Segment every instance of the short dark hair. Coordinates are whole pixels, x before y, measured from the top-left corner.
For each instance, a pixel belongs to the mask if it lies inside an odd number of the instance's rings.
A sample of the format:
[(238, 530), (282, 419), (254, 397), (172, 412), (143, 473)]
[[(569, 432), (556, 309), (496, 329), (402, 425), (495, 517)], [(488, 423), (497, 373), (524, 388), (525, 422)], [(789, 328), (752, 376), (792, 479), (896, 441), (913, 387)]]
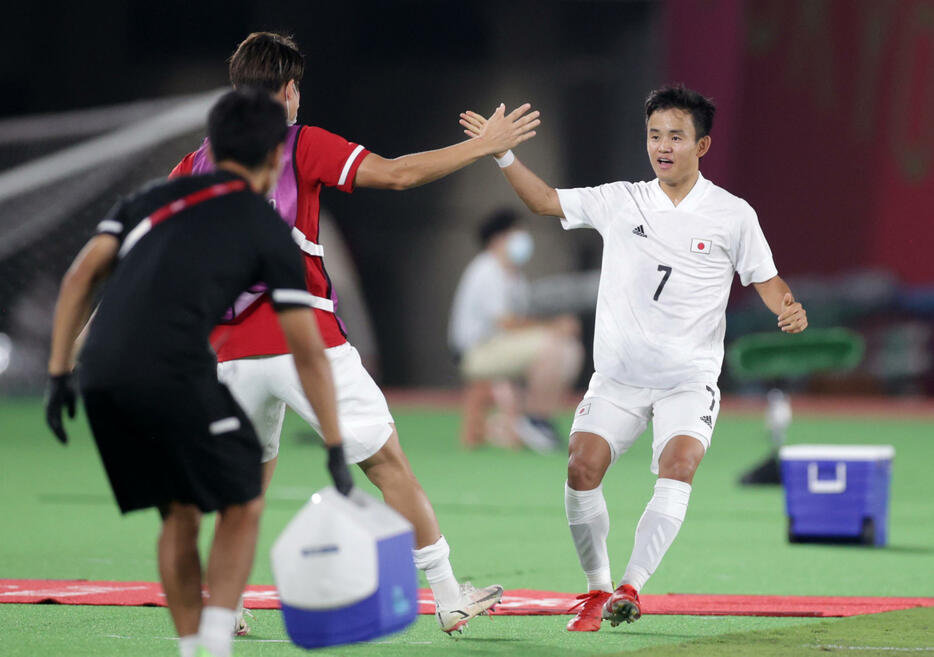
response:
[(241, 42), (229, 60), (229, 76), (232, 86), (236, 88), (243, 86), (257, 86), (272, 92), (277, 92), (292, 79), (299, 83), (304, 73), (304, 57), (291, 37), (271, 32), (253, 32)]
[(487, 247), (492, 239), (501, 234), (515, 227), (519, 223), (519, 218), (516, 212), (510, 209), (500, 209), (487, 217), (480, 226), (478, 232), (478, 237), (483, 248)]
[(690, 113), (694, 124), (696, 141), (707, 135), (712, 131), (714, 115), (716, 109), (712, 100), (695, 91), (688, 88), (681, 84), (665, 86), (652, 91), (645, 100), (645, 117), (646, 123), (654, 112), (667, 109), (679, 109)]
[(265, 90), (248, 87), (227, 92), (213, 105), (208, 117), (208, 135), (215, 162), (231, 160), (251, 169), (258, 167), (278, 145), (284, 141), (287, 130), (285, 108)]

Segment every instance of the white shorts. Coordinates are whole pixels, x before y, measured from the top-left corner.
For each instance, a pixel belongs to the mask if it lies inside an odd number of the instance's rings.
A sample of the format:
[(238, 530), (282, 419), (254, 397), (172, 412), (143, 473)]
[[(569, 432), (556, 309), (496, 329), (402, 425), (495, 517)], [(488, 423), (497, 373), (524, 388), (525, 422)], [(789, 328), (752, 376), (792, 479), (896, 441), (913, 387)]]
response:
[(667, 389), (640, 388), (626, 385), (594, 372), (587, 392), (576, 410), (571, 432), (587, 432), (597, 434), (606, 440), (611, 450), (611, 465), (628, 450), (645, 429), (649, 420), (653, 419), (653, 456), (651, 466), (651, 472), (658, 475), (658, 460), (667, 443), (677, 435), (691, 436), (700, 441), (706, 451), (709, 447), (720, 406), (720, 393), (715, 383), (690, 383)]
[[(218, 364), (218, 379), (226, 385), (252, 422), (262, 445), (264, 463), (277, 457), (286, 404), (296, 412), (321, 435), (320, 424), (304, 394), (291, 354), (276, 356), (249, 358), (227, 361)], [(331, 363), (337, 401), (338, 419), (343, 441), (345, 456), (348, 463), (358, 463), (375, 454), (391, 436), (393, 420), (382, 392), (362, 365), (359, 354), (351, 344), (346, 343), (324, 350)]]

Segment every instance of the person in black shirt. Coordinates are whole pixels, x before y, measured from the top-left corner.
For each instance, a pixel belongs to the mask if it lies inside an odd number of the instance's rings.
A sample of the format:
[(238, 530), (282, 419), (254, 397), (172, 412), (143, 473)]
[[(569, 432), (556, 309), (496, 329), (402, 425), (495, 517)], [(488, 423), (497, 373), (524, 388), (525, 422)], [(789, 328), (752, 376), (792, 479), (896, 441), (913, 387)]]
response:
[[(97, 284), (108, 280), (81, 354), (78, 372), (88, 420), (121, 512), (157, 506), (163, 521), (158, 545), (160, 575), (184, 656), (200, 648), (215, 657), (229, 656), (236, 607), (252, 565), (261, 510), (261, 447), (249, 421), (216, 375), (216, 362), (208, 342), (209, 332), (242, 291), (260, 282), (268, 288), (305, 392), (321, 423), (329, 453), (328, 466), (336, 487), (346, 495), (353, 484), (344, 461), (329, 362), (312, 312), (299, 252), (286, 226), (262, 196), (277, 183), (286, 127), (285, 110), (263, 91), (238, 90), (225, 94), (210, 111), (208, 125), (217, 172), (153, 184), (115, 206), (65, 274), (55, 310), (46, 409), (47, 422), (62, 443), (68, 442), (61, 419), (65, 407), (74, 418), (75, 396), (70, 370), (76, 335), (87, 320)], [(196, 540), (202, 512), (220, 511), (207, 571), (208, 602), (202, 609), (202, 580)]]

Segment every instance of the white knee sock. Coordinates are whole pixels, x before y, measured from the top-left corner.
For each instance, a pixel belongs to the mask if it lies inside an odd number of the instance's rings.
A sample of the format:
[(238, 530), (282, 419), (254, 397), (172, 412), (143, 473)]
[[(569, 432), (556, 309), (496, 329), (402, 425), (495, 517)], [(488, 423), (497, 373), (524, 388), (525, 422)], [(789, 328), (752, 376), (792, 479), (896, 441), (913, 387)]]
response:
[(195, 657), (198, 645), (198, 634), (181, 637), (179, 639), (179, 651), (181, 657)]
[(621, 584), (628, 584), (640, 591), (658, 566), (667, 550), (673, 542), (684, 520), (692, 486), (686, 483), (671, 479), (659, 478), (655, 484), (654, 493), (645, 510), (637, 526), (633, 551)]
[(236, 610), (213, 606), (205, 606), (202, 611), (198, 637), (200, 645), (207, 650), (212, 657), (231, 657), (234, 626), (236, 618)]
[(414, 560), (416, 567), (424, 572), (435, 599), (443, 607), (450, 607), (455, 605), (460, 597), (460, 587), (455, 577), (449, 559), (450, 547), (442, 535), (436, 543), (413, 551)]
[(609, 518), (604, 497), (602, 493), (602, 485), (593, 490), (579, 491), (570, 488), (566, 481), (565, 488), (565, 501), (566, 513), (570, 530), (587, 582), (588, 590), (596, 590), (613, 591), (606, 541), (609, 531)]

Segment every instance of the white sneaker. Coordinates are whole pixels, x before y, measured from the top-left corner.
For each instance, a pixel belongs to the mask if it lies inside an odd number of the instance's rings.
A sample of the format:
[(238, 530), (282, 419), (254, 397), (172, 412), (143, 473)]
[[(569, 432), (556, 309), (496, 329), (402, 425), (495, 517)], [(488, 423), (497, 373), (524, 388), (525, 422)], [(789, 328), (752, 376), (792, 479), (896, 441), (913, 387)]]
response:
[(247, 615), (253, 618), (254, 614), (249, 610), (244, 607), (243, 598), (241, 595), (238, 605), (236, 618), (234, 626), (234, 636), (243, 636), (249, 634), (251, 630), (245, 619)]
[(538, 453), (546, 453), (553, 452), (560, 448), (560, 443), (556, 436), (552, 432), (543, 430), (543, 428), (536, 426), (527, 416), (521, 416), (516, 423), (516, 431), (523, 444), (531, 450)]
[(478, 590), (468, 582), (461, 584), (461, 597), (453, 608), (442, 609), (436, 601), (436, 616), (443, 631), (449, 634), (456, 631), (462, 633), (469, 620), (490, 610), (499, 602), (503, 594), (503, 586), (493, 585)]

